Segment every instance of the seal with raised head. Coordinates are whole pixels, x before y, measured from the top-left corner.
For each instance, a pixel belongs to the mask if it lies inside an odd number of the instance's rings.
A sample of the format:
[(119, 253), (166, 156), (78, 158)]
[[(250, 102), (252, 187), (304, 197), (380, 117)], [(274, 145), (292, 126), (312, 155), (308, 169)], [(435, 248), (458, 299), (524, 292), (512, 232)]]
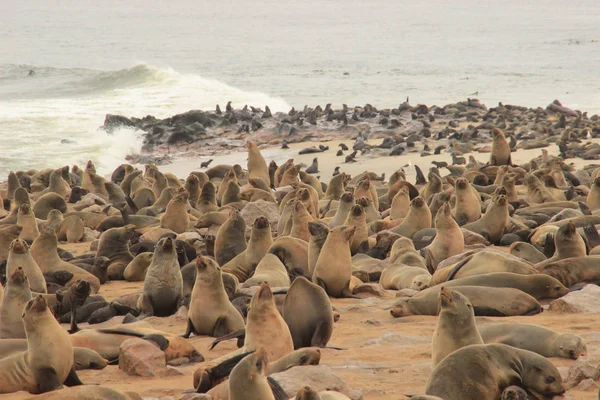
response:
[(223, 272), (228, 272), (237, 277), (241, 284), (252, 275), (251, 274), (267, 252), (273, 243), (270, 223), (266, 217), (258, 217), (254, 221), (249, 241), (245, 250), (223, 266)]
[(333, 332), (333, 323), (334, 325), (333, 312), (329, 298), (323, 288), (317, 285), (312, 283), (303, 277), (297, 277), (292, 284), (289, 289), (284, 300), (282, 315), (290, 330), (292, 337), (295, 349), (314, 346), (319, 347), (325, 347), (330, 339)]
[(490, 157), (489, 165), (492, 166), (508, 165), (512, 165), (511, 154), (510, 146), (503, 132), (497, 128), (492, 129), (492, 149)]
[(544, 357), (532, 352), (501, 344), (485, 344), (464, 347), (449, 355), (434, 369), (427, 382), (426, 394), (438, 396), (446, 400), (483, 399), (498, 399), (507, 387), (516, 384), (535, 394), (549, 398), (555, 395), (562, 395), (565, 391), (561, 375), (553, 364)]
[(0, 339), (15, 338), (25, 338), (26, 332), (21, 316), (24, 307), (27, 302), (32, 299), (32, 296), (27, 277), (21, 267), (17, 267), (14, 271), (8, 278), (6, 286), (0, 306)]
[(421, 254), (423, 254), (430, 272), (435, 271), (439, 262), (455, 255), (462, 253), (464, 250), (464, 239), (462, 231), (453, 217), (449, 203), (444, 203), (439, 209), (435, 218), (435, 226), (436, 234), (431, 244), (421, 250)]
[(24, 272), (28, 279), (31, 290), (38, 293), (47, 293), (47, 288), (44, 276), (39, 266), (31, 255), (28, 244), (23, 240), (19, 239), (15, 239), (10, 245), (6, 269), (6, 276), (11, 276), (15, 270), (22, 266)]
[(161, 218), (160, 227), (170, 229), (178, 234), (184, 233), (188, 228), (190, 220), (187, 210), (189, 206), (189, 193), (184, 189), (179, 189), (178, 193), (172, 198), (166, 208), (165, 212)]
[(124, 279), (131, 282), (136, 281), (144, 281), (147, 270), (152, 261), (153, 253), (151, 252), (142, 252), (135, 256), (133, 260), (127, 265), (123, 273)]
[(425, 201), (422, 197), (418, 196), (411, 201), (410, 209), (405, 219), (397, 226), (391, 229), (391, 231), (411, 239), (415, 233), (423, 229), (431, 227), (432, 218), (430, 210)]
[(227, 219), (220, 227), (215, 238), (215, 246), (214, 251), (215, 255), (215, 259), (220, 266), (227, 264), (231, 260), (244, 251), (247, 247), (245, 235), (246, 229), (246, 223), (240, 212), (232, 208)]
[(129, 242), (135, 233), (135, 225), (127, 225), (122, 227), (109, 229), (103, 232), (100, 237), (95, 258), (106, 257), (109, 259), (108, 274), (108, 278), (112, 280), (120, 280), (124, 279), (124, 271), (127, 266), (134, 258), (133, 254), (129, 250)]
[(476, 233), (482, 236), (492, 243), (496, 243), (500, 240), (509, 221), (508, 202), (505, 195), (499, 195), (492, 199), (492, 203), (488, 208), (484, 215), (477, 221), (463, 225), (463, 228)]
[(260, 285), (261, 283), (266, 282), (273, 287), (290, 287), (290, 280), (287, 269), (278, 257), (273, 254), (267, 253), (258, 264), (252, 276), (243, 283), (241, 285), (242, 288), (247, 288)]
[(188, 316), (188, 323), (186, 331), (183, 337), (188, 338), (193, 332), (197, 335), (207, 335), (215, 337), (220, 337), (245, 328), (244, 319), (231, 303), (228, 297), (223, 283), (221, 270), (214, 260), (200, 256), (196, 260), (196, 277), (194, 287), (192, 291)]
[(477, 221), (481, 216), (481, 207), (478, 193), (465, 178), (457, 178), (455, 186), (456, 201), (454, 211), (454, 215), (459, 224), (464, 224)]
[(570, 359), (576, 359), (583, 355), (587, 355), (587, 348), (583, 339), (579, 336), (567, 333), (561, 334), (540, 326), (531, 324), (513, 323), (490, 323), (479, 327), (479, 331), (483, 339), (486, 344), (495, 343), (501, 343), (522, 349), (531, 351), (546, 357), (558, 357)]
[[(22, 390), (35, 394), (48, 392), (60, 388), (63, 384), (67, 386), (82, 385), (74, 369), (74, 361), (73, 348), (68, 334), (58, 323), (52, 314), (43, 296), (39, 295), (26, 304), (22, 313), (27, 339), (27, 350), (13, 355), (0, 360), (0, 393), (11, 393)], [(47, 337), (52, 337), (52, 346), (48, 345)]]
[[(273, 380), (269, 381), (266, 376), (268, 359), (268, 355), (264, 348), (263, 347), (248, 355), (233, 368), (228, 383), (230, 400), (287, 400), (287, 396), (281, 387)], [(276, 391), (278, 392), (277, 397), (274, 393), (271, 385), (277, 385)]]
[(143, 292), (138, 301), (138, 308), (141, 312), (141, 318), (152, 316), (168, 316), (174, 314), (177, 310), (179, 301), (182, 295), (183, 287), (183, 281), (173, 239), (167, 237), (159, 241), (155, 248), (151, 264), (148, 268), (144, 281)]
[(570, 221), (564, 225), (560, 226), (554, 237), (555, 254), (550, 258), (536, 264), (535, 267), (539, 269), (553, 262), (568, 258), (580, 257), (584, 257), (587, 255), (585, 242), (582, 236), (578, 232), (574, 223)]
[(256, 144), (251, 141), (247, 141), (246, 145), (248, 153), (248, 161), (247, 165), (248, 169), (248, 178), (261, 178), (265, 182), (270, 182), (269, 168), (265, 160)]
[(324, 243), (316, 263), (312, 278), (313, 282), (324, 288), (328, 295), (335, 297), (352, 297), (350, 283), (352, 272), (352, 266), (350, 244), (356, 229), (355, 227), (339, 226), (330, 231), (327, 238)]
[(460, 293), (442, 286), (439, 293), (438, 306), (440, 310), (436, 328), (433, 335), (432, 346), (432, 363), (434, 368), (448, 355), (457, 350), (463, 347), (474, 344), (483, 344), (484, 342), (476, 326), (473, 307), (468, 299)]
[(18, 238), (23, 228), (17, 225), (10, 225), (3, 228), (0, 224), (0, 261), (8, 259), (10, 246), (13, 241)]
[(64, 218), (63, 214), (58, 210), (55, 209), (50, 211), (47, 222), (49, 228), (55, 229), (58, 240), (67, 242), (68, 243), (76, 243), (83, 239), (85, 232), (85, 226), (81, 218), (76, 215), (69, 215), (68, 217)]
[(37, 224), (35, 215), (34, 215), (29, 204), (23, 204), (18, 208), (17, 219), (17, 224), (23, 228), (20, 234), (19, 238), (27, 241), (32, 242), (36, 239), (39, 234), (38, 224)]

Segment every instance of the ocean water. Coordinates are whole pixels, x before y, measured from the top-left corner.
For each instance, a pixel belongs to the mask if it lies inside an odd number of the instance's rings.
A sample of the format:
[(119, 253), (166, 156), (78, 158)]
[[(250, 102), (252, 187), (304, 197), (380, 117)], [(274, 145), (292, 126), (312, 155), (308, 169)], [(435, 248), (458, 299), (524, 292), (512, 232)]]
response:
[(191, 109), (210, 108), (231, 100), (235, 106), (267, 104), (274, 110), (328, 103), (354, 105), (370, 103), (380, 107), (394, 107), (409, 97), (411, 103), (444, 104), (475, 96), (490, 106), (501, 102), (531, 106), (544, 106), (556, 98), (571, 107), (600, 114), (600, 2), (596, 0), (506, 0), (402, 1), (382, 0), (360, 1), (325, 0), (203, 1), (181, 0), (161, 1), (30, 0), (0, 2), (0, 180), (11, 169), (54, 167), (94, 159), (104, 174), (123, 161), (125, 155), (140, 150), (139, 134), (127, 129), (109, 135), (99, 129), (107, 112), (134, 116), (154, 115), (164, 117)]

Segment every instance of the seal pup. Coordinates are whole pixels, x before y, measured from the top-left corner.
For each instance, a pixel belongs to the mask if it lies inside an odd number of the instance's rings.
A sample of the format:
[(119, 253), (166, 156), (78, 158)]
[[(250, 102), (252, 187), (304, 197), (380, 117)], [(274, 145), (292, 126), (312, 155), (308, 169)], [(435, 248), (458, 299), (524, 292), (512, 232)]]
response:
[(129, 282), (140, 281), (144, 281), (148, 266), (150, 265), (152, 260), (153, 254), (152, 252), (142, 252), (135, 256), (135, 257), (126, 267), (123, 273), (124, 279)]
[(431, 244), (421, 250), (421, 254), (423, 254), (426, 261), (429, 272), (435, 271), (439, 262), (455, 255), (462, 253), (464, 250), (464, 239), (462, 231), (457, 223), (453, 218), (449, 203), (444, 203), (437, 213), (435, 220), (435, 226), (436, 234)]
[(463, 347), (474, 344), (483, 344), (484, 342), (476, 326), (473, 307), (468, 299), (464, 295), (445, 287), (441, 287), (439, 294), (438, 306), (440, 310), (436, 328), (433, 335), (432, 346), (432, 364), (434, 368), (449, 354)]
[[(22, 313), (27, 339), (27, 350), (13, 355), (0, 360), (0, 393), (4, 394), (24, 390), (34, 394), (43, 393), (60, 388), (63, 384), (67, 386), (76, 386), (82, 384), (74, 369), (74, 361), (73, 348), (68, 334), (58, 323), (52, 314), (43, 296), (39, 295), (26, 304)], [(47, 337), (52, 337), (52, 346), (48, 345)]]
[(426, 394), (438, 396), (446, 400), (481, 399), (498, 399), (507, 387), (516, 383), (528, 391), (549, 398), (555, 395), (562, 395), (565, 391), (561, 375), (553, 364), (545, 358), (535, 353), (501, 344), (484, 344), (464, 347), (449, 355), (434, 369), (427, 382)]
[(6, 276), (10, 277), (20, 266), (27, 277), (31, 290), (38, 293), (47, 293), (47, 288), (44, 276), (39, 266), (33, 258), (29, 250), (29, 245), (23, 240), (19, 239), (15, 239), (10, 245), (6, 269)]
[(269, 250), (273, 242), (271, 234), (271, 227), (267, 218), (263, 217), (259, 217), (254, 220), (249, 241), (246, 249), (224, 265), (223, 266), (223, 272), (228, 272), (235, 276), (241, 284), (247, 280), (258, 264)]
[(17, 224), (23, 228), (19, 236), (19, 238), (27, 241), (32, 242), (36, 239), (39, 234), (38, 224), (37, 224), (35, 215), (34, 215), (29, 204), (23, 204), (18, 208), (17, 219)]
[(587, 354), (587, 348), (583, 339), (579, 336), (567, 333), (561, 334), (540, 326), (531, 324), (513, 323), (494, 323), (484, 325), (479, 327), (480, 334), (486, 344), (493, 343), (501, 343), (525, 350), (531, 351), (546, 357), (558, 357), (577, 360), (575, 359)]
[(137, 307), (141, 312), (140, 319), (151, 316), (168, 316), (174, 314), (177, 310), (179, 301), (182, 295), (183, 287), (183, 281), (173, 239), (167, 237), (158, 242), (154, 251), (152, 261), (148, 268), (144, 281), (143, 292), (138, 301)]
[(28, 280), (22, 268), (18, 266), (8, 278), (7, 283), (0, 306), (0, 339), (17, 338), (25, 338), (26, 332), (21, 316), (24, 307), (27, 302), (33, 298), (29, 286)]
[(187, 338), (193, 333), (197, 335), (207, 335), (215, 337), (220, 337), (245, 328), (244, 319), (229, 300), (223, 282), (222, 273), (216, 262), (206, 257), (199, 256), (196, 260), (196, 277), (191, 296), (190, 305), (188, 312), (187, 329), (182, 337)]
[(324, 288), (328, 295), (335, 297), (352, 297), (350, 286), (350, 282), (352, 274), (352, 266), (350, 244), (356, 230), (356, 227), (338, 226), (330, 231), (324, 243), (316, 263), (312, 278), (313, 282)]
[(215, 259), (221, 267), (246, 250), (247, 246), (245, 237), (246, 227), (246, 223), (240, 212), (232, 208), (227, 219), (220, 227), (215, 238), (215, 246), (214, 251), (215, 255)]
[(325, 347), (329, 341), (333, 332), (333, 323), (334, 325), (333, 312), (329, 298), (323, 288), (317, 285), (312, 283), (303, 277), (297, 277), (292, 284), (289, 289), (284, 300), (282, 314), (283, 318), (290, 330), (295, 349), (306, 347)]

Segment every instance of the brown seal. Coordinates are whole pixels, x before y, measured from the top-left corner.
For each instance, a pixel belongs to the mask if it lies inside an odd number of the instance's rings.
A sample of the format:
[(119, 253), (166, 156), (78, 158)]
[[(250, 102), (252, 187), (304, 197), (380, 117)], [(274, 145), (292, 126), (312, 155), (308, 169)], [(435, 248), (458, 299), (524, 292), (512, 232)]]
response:
[(436, 235), (431, 244), (424, 248), (422, 251), (426, 259), (427, 266), (430, 272), (435, 271), (438, 265), (441, 261), (458, 254), (464, 252), (464, 239), (463, 234), (458, 224), (453, 218), (449, 203), (445, 203), (438, 211), (435, 220), (435, 225)]
[[(351, 253), (352, 255), (356, 254), (362, 245), (367, 250), (370, 248), (368, 231), (366, 223), (366, 214), (364, 208), (360, 205), (356, 203), (351, 209), (344, 224), (345, 226), (354, 227), (355, 229), (350, 246)], [(366, 241), (366, 245), (362, 243)]]
[(258, 399), (263, 400), (277, 400), (266, 377), (268, 358), (268, 354), (264, 348), (259, 348), (253, 353), (248, 355), (233, 368), (228, 382), (229, 394), (229, 399), (232, 400)]
[(578, 233), (574, 223), (570, 221), (566, 224), (559, 227), (559, 228), (554, 236), (554, 243), (556, 250), (555, 254), (550, 258), (536, 264), (535, 267), (539, 269), (553, 262), (569, 258), (580, 257), (584, 257), (587, 255), (585, 242), (581, 235)]
[(321, 287), (310, 282), (305, 277), (297, 277), (290, 287), (284, 301), (283, 308), (283, 317), (289, 328), (291, 333), (295, 349), (314, 346), (319, 347), (325, 347), (330, 339), (333, 331), (333, 326), (334, 322), (331, 304), (326, 292)]
[(334, 391), (325, 391), (317, 392), (310, 387), (306, 386), (300, 389), (296, 395), (295, 400), (350, 400), (348, 397), (341, 393)]
[(537, 270), (540, 272), (555, 278), (568, 288), (578, 283), (584, 282), (595, 283), (600, 283), (600, 256), (587, 256), (585, 257), (578, 257), (559, 260), (545, 265)]
[(215, 337), (220, 337), (245, 328), (244, 319), (229, 300), (223, 283), (221, 270), (218, 266), (216, 262), (208, 258), (200, 256), (196, 260), (196, 277), (194, 287), (192, 291), (188, 316), (187, 328), (183, 337), (187, 338), (193, 333), (197, 335), (207, 335)]
[(548, 298), (552, 299), (562, 297), (570, 291), (561, 282), (554, 278), (545, 274), (534, 274), (526, 275), (507, 272), (493, 272), (470, 276), (449, 281), (442, 284), (446, 287), (463, 286), (508, 287), (518, 289), (528, 294), (537, 299), (544, 299)]
[(190, 220), (188, 212), (187, 212), (189, 196), (188, 192), (181, 188), (178, 193), (172, 198), (166, 208), (165, 212), (161, 218), (160, 227), (163, 228), (170, 229), (178, 234), (184, 233), (188, 228)]
[(44, 400), (95, 400), (99, 399), (122, 400), (142, 400), (143, 398), (138, 394), (134, 392), (121, 392), (107, 387), (87, 385), (85, 386), (79, 386), (57, 390), (41, 395), (35, 397), (35, 399)]
[(511, 154), (510, 146), (504, 134), (500, 129), (494, 128), (492, 131), (492, 149), (490, 157), (489, 165), (492, 166), (508, 165), (512, 165)]
[(48, 214), (47, 225), (50, 228), (55, 230), (59, 241), (65, 241), (68, 243), (77, 243), (83, 239), (85, 232), (85, 226), (81, 218), (76, 215), (71, 215), (65, 218), (59, 210), (54, 209)]
[(345, 185), (350, 179), (349, 175), (344, 173), (340, 173), (340, 174), (333, 177), (327, 187), (324, 199), (328, 200), (332, 199), (335, 200), (339, 200), (342, 195), (345, 191)]
[(586, 203), (591, 211), (595, 210), (600, 209), (600, 177), (595, 177), (594, 181), (590, 187), (590, 190), (587, 196)]
[(292, 224), (289, 236), (298, 238), (303, 240), (307, 242), (310, 240), (310, 233), (308, 225), (309, 222), (313, 221), (313, 217), (309, 214), (303, 202), (299, 200), (295, 200), (292, 204), (292, 214), (291, 216)]
[[(40, 295), (27, 303), (23, 312), (23, 321), (27, 335), (27, 350), (0, 360), (0, 393), (11, 393), (22, 390), (35, 394), (48, 392), (59, 388), (63, 385), (73, 386), (82, 384), (74, 370), (74, 365), (73, 347), (70, 341), (68, 333), (60, 326), (50, 311), (44, 298)], [(48, 341), (43, 338), (52, 337), (52, 345), (48, 346)]]
[(141, 312), (141, 318), (152, 316), (168, 316), (174, 314), (178, 308), (178, 303), (182, 295), (183, 287), (183, 281), (173, 239), (167, 237), (158, 242), (154, 251), (152, 262), (148, 268), (144, 281), (143, 293), (138, 300), (138, 307)]
[(439, 293), (438, 306), (440, 310), (436, 328), (433, 335), (432, 344), (432, 364), (434, 368), (447, 356), (453, 352), (468, 345), (479, 344), (483, 344), (484, 342), (476, 326), (473, 307), (468, 299), (460, 293), (442, 286)]
[(554, 365), (547, 359), (535, 353), (501, 344), (485, 344), (464, 347), (446, 357), (434, 370), (427, 381), (426, 394), (438, 396), (446, 400), (481, 399), (498, 399), (505, 388), (515, 383), (533, 393), (548, 398), (565, 393), (560, 374)]
[(196, 204), (196, 209), (204, 214), (210, 212), (216, 211), (219, 209), (217, 205), (216, 196), (216, 189), (214, 183), (210, 182), (206, 182), (202, 188), (200, 196)]
[(515, 242), (511, 244), (509, 250), (510, 254), (520, 258), (530, 263), (535, 264), (546, 260), (545, 255), (530, 243), (522, 242)]
[(500, 343), (537, 353), (545, 357), (558, 357), (571, 359), (575, 359), (587, 354), (587, 348), (583, 339), (579, 336), (567, 333), (561, 334), (540, 326), (531, 324), (513, 323), (491, 323), (478, 327), (485, 344), (496, 343)]
[(290, 274), (308, 276), (312, 276), (309, 272), (309, 263), (308, 252), (309, 244), (303, 240), (286, 236), (275, 240), (267, 252), (277, 256), (286, 267)]
[(267, 253), (258, 264), (253, 275), (242, 284), (241, 285), (242, 288), (248, 288), (254, 286), (259, 286), (261, 283), (266, 282), (273, 287), (290, 287), (290, 280), (287, 269), (277, 256)]
[[(535, 298), (517, 289), (509, 288), (482, 287), (476, 286), (456, 286), (451, 289), (459, 292), (468, 298), (475, 310), (475, 315), (482, 316), (498, 316), (531, 315), (541, 312), (542, 308)], [(398, 301), (391, 310), (392, 317), (403, 317), (413, 315), (437, 315), (439, 311), (438, 308), (438, 301), (440, 286), (436, 286), (427, 289), (410, 298), (404, 298)]]
[(379, 200), (376, 188), (371, 182), (368, 176), (366, 178), (360, 181), (355, 188), (354, 193), (354, 198), (358, 199), (362, 197), (366, 197), (372, 200), (375, 208), (379, 210)]
[(19, 239), (15, 239), (10, 245), (6, 269), (6, 276), (10, 277), (19, 267), (22, 267), (24, 272), (28, 279), (31, 290), (38, 293), (46, 293), (47, 291), (46, 282), (43, 274), (39, 266), (31, 255), (28, 244), (23, 240)]
[(241, 284), (248, 279), (260, 261), (268, 251), (273, 243), (270, 224), (267, 218), (263, 217), (259, 217), (254, 220), (251, 234), (246, 249), (224, 265), (223, 266), (223, 272), (227, 272), (236, 276)]
[(67, 207), (65, 199), (55, 193), (51, 192), (45, 194), (36, 200), (35, 204), (33, 206), (33, 211), (36, 218), (42, 219), (46, 220), (51, 210), (56, 209), (63, 213), (67, 213)]
[(21, 239), (31, 242), (35, 240), (39, 234), (38, 224), (37, 223), (36, 218), (29, 205), (27, 204), (23, 204), (18, 208), (17, 219), (17, 225), (23, 227), (19, 237)]
[(481, 207), (479, 195), (478, 193), (465, 178), (458, 178), (455, 185), (456, 201), (454, 212), (456, 219), (460, 224), (464, 224), (477, 221), (481, 216)]
[(13, 241), (18, 238), (23, 228), (17, 225), (1, 226), (0, 224), (0, 261), (8, 259), (10, 246)]
[(333, 217), (329, 222), (329, 227), (334, 228), (344, 224), (351, 209), (355, 204), (354, 197), (351, 192), (345, 192), (340, 198), (337, 208)]
[(313, 282), (324, 288), (328, 295), (335, 297), (351, 297), (350, 282), (352, 271), (350, 244), (356, 229), (355, 227), (339, 226), (331, 230), (323, 246), (315, 266), (312, 278)]
[(54, 231), (50, 229), (43, 229), (38, 237), (34, 242), (30, 250), (32, 256), (44, 274), (49, 274), (61, 271), (69, 271), (73, 276), (66, 284), (68, 287), (79, 279), (87, 280), (90, 284), (92, 289), (92, 293), (97, 293), (100, 287), (100, 282), (98, 278), (81, 268), (73, 264), (64, 261), (59, 257), (58, 250), (58, 243), (56, 235)]
[(496, 243), (500, 240), (509, 221), (508, 202), (505, 195), (499, 195), (492, 199), (492, 203), (488, 208), (484, 215), (477, 221), (464, 225), (463, 228), (479, 234), (492, 243)]
[(406, 186), (402, 186), (397, 192), (393, 198), (391, 205), (390, 218), (394, 220), (397, 219), (401, 219), (406, 217), (408, 213), (410, 206), (411, 200), (409, 194), (409, 188)]
[(215, 239), (215, 259), (220, 266), (224, 265), (244, 251), (247, 247), (245, 235), (246, 231), (246, 223), (238, 210), (231, 209), (227, 220), (220, 226)]
[(429, 201), (430, 197), (438, 193), (442, 192), (443, 186), (442, 180), (439, 175), (431, 171), (430, 171), (428, 175), (429, 180), (425, 186), (422, 190), (420, 195), (425, 201)]
[(277, 168), (274, 174), (274, 187), (277, 188), (282, 187), (281, 182), (283, 178), (284, 173), (290, 168), (294, 166), (293, 165), (294, 159), (288, 159), (287, 161)]
[(129, 249), (129, 242), (135, 232), (135, 225), (127, 225), (123, 227), (109, 229), (102, 233), (100, 237), (95, 257), (106, 257), (109, 259), (108, 274), (108, 278), (112, 280), (120, 280), (124, 279), (124, 272), (126, 267), (134, 258)]
[(308, 225), (311, 236), (309, 241), (308, 250), (308, 268), (311, 277), (314, 270), (315, 266), (324, 243), (329, 233), (329, 229), (326, 225), (321, 222), (317, 221), (310, 221)]
[(415, 233), (423, 229), (431, 227), (432, 217), (429, 208), (422, 197), (418, 196), (413, 199), (407, 216), (399, 225), (389, 230), (396, 233), (411, 239)]
[(381, 274), (380, 283), (384, 289), (393, 290), (410, 289), (418, 291), (423, 290), (428, 286), (431, 276), (427, 270), (423, 268), (407, 266), (407, 265), (399, 263), (400, 264), (390, 264), (385, 267)]
[(251, 141), (247, 141), (246, 145), (248, 153), (248, 178), (261, 178), (265, 182), (270, 182), (269, 168), (264, 158), (261, 153), (256, 144)]
[(24, 307), (27, 302), (32, 299), (32, 296), (27, 277), (23, 269), (18, 266), (8, 278), (2, 301), (0, 305), (0, 339), (15, 338), (25, 338), (26, 332), (21, 316)]
[(143, 252), (135, 256), (133, 260), (127, 265), (123, 273), (124, 279), (131, 282), (138, 281), (144, 281), (147, 270), (152, 261), (153, 253), (151, 252)]

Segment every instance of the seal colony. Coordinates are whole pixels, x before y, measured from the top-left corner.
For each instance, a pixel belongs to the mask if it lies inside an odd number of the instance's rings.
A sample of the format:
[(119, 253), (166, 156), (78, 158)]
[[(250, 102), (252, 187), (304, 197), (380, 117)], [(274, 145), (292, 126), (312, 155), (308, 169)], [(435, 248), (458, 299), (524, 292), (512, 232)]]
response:
[[(600, 165), (568, 162), (571, 157), (596, 160), (598, 145), (588, 139), (600, 134), (600, 118), (567, 109), (556, 101), (543, 110), (501, 105), (490, 109), (473, 99), (443, 107), (409, 106), (380, 111), (370, 105), (336, 110), (329, 105), (281, 114), (250, 107), (181, 114), (164, 121), (107, 116), (105, 128), (128, 125), (146, 129), (146, 148), (174, 145), (195, 135), (180, 129), (190, 124), (205, 126), (203, 144), (222, 127), (245, 127), (237, 132), (246, 136), (247, 165), (208, 163), (179, 177), (153, 162), (121, 165), (107, 178), (97, 173), (93, 160), (82, 166), (11, 172), (0, 188), (0, 254), (2, 287), (0, 309), (0, 393), (46, 393), (43, 398), (79, 398), (88, 397), (138, 398), (159, 389), (177, 398), (188, 392), (203, 393), (213, 399), (358, 399), (362, 395), (347, 384), (320, 384), (326, 374), (338, 374), (368, 398), (395, 398), (409, 392), (414, 399), (469, 399), (550, 398), (564, 394), (583, 399), (595, 388), (558, 371), (599, 350), (590, 333), (600, 330), (600, 324), (578, 314), (559, 314), (560, 304), (596, 288), (600, 280), (599, 195)], [(274, 126), (287, 135), (281, 151), (290, 151), (298, 133), (320, 128), (354, 139), (339, 150), (354, 167), (366, 158), (412, 153), (440, 158), (430, 165), (392, 166), (384, 170), (358, 172), (341, 161), (334, 176), (322, 176), (328, 157), (337, 157), (338, 148), (324, 145), (300, 149), (301, 154), (324, 153), (305, 166), (291, 158), (280, 164), (265, 157), (257, 145)], [(167, 372), (153, 372), (144, 382), (126, 362), (136, 353), (129, 346), (140, 338), (160, 354)], [(558, 144), (558, 158), (543, 150), (523, 163), (518, 150), (537, 148)], [(351, 364), (361, 372), (330, 370), (327, 366)], [(121, 378), (93, 375), (91, 368), (101, 368)], [(409, 372), (410, 380), (397, 375), (399, 364)], [(427, 358), (424, 370), (413, 360)], [(119, 387), (118, 380), (131, 381), (128, 387)]]

